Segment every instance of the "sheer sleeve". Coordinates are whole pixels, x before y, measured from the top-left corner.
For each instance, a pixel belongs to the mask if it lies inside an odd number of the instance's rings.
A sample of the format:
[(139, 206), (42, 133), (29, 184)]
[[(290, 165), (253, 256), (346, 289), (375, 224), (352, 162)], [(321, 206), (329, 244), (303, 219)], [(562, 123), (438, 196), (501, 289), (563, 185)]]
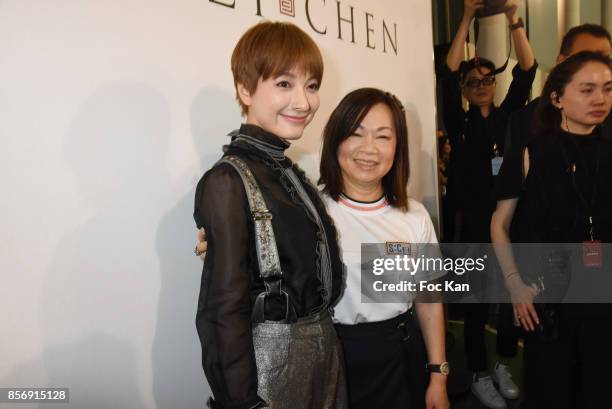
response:
[(230, 165), (223, 164), (215, 167), (205, 174), (196, 188), (194, 217), (198, 228), (205, 227), (208, 246), (202, 276), (196, 320), (196, 324), (202, 347), (202, 364), (215, 400), (213, 407), (237, 409), (258, 407), (263, 401), (257, 394), (257, 374), (251, 328), (251, 316), (249, 254), (249, 228), (248, 204), (241, 178)]

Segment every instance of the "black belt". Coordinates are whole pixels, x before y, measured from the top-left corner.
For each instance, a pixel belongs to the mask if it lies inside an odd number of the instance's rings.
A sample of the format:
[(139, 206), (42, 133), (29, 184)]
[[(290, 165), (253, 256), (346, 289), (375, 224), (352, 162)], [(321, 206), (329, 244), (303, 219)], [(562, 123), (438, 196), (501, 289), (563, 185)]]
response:
[(351, 325), (345, 324), (335, 324), (338, 335), (342, 338), (363, 339), (371, 338), (388, 339), (395, 339), (395, 338), (407, 340), (416, 324), (414, 320), (413, 311), (411, 307), (409, 310), (393, 318), (382, 321), (360, 323)]

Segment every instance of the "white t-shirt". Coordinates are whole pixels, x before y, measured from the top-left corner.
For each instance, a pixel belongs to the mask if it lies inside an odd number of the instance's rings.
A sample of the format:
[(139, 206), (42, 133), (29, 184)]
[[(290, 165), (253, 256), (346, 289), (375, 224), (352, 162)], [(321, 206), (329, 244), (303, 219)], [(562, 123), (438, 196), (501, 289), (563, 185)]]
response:
[(369, 203), (357, 202), (344, 196), (340, 197), (338, 203), (323, 193), (322, 197), (338, 231), (339, 245), (341, 249), (343, 261), (347, 268), (346, 287), (342, 296), (334, 309), (334, 321), (343, 324), (352, 324), (381, 321), (393, 318), (407, 311), (412, 306), (412, 301), (408, 295), (404, 303), (361, 303), (361, 243), (379, 243), (392, 242), (415, 243), (437, 243), (435, 232), (429, 215), (423, 205), (415, 200), (409, 199), (408, 212), (404, 212), (389, 205), (384, 197), (375, 202)]

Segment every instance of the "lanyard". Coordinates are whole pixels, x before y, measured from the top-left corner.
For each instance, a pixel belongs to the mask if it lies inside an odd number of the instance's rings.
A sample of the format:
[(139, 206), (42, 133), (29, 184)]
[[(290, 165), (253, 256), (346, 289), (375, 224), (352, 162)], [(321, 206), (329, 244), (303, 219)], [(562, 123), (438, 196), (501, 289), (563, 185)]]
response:
[[(576, 180), (576, 165), (575, 161), (570, 161), (567, 152), (565, 144), (563, 140), (559, 140), (562, 155), (566, 168), (571, 175), (572, 185), (576, 194), (580, 201), (587, 215), (587, 221), (589, 225), (589, 232), (590, 240), (594, 240), (594, 234), (593, 211), (597, 195), (598, 179), (600, 170), (602, 150), (601, 147), (601, 138), (598, 144), (597, 155), (594, 174), (592, 176), (593, 183), (590, 202), (585, 199), (582, 189), (580, 189)], [(586, 172), (587, 166), (587, 162), (578, 146), (572, 141), (580, 157), (581, 164)]]

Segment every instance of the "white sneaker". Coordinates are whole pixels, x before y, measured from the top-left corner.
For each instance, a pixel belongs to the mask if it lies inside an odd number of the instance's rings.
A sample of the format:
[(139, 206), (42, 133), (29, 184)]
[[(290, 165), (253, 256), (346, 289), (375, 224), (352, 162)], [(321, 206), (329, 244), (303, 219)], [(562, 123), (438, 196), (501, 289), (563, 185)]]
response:
[(519, 388), (512, 379), (512, 375), (509, 367), (498, 362), (497, 362), (494, 368), (493, 372), (492, 377), (494, 381), (499, 387), (499, 391), (504, 398), (511, 399), (517, 399), (520, 393)]
[(478, 378), (475, 373), (471, 388), (472, 392), (484, 406), (494, 409), (506, 409), (507, 407), (505, 400), (496, 389), (490, 376)]

